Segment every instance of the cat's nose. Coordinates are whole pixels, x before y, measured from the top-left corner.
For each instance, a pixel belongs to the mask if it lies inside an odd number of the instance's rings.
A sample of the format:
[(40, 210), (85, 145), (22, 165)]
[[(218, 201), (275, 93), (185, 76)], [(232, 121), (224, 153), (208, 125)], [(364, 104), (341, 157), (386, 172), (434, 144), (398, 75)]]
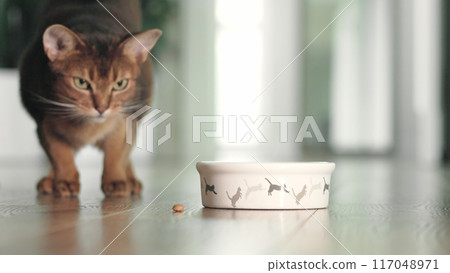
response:
[(96, 109), (100, 114), (103, 114), (107, 109), (107, 107), (103, 106), (97, 106)]

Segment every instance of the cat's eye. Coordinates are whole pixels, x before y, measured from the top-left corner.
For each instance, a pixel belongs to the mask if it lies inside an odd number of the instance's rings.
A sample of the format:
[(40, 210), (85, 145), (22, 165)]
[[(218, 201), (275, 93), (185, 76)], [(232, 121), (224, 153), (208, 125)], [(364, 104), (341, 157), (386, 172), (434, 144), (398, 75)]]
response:
[(128, 85), (128, 80), (126, 79), (122, 79), (124, 80), (117, 81), (113, 86), (113, 91), (119, 91), (125, 89)]
[(76, 77), (73, 78), (73, 79), (75, 87), (79, 88), (80, 89), (87, 90), (91, 87), (90, 86), (89, 82), (84, 79)]

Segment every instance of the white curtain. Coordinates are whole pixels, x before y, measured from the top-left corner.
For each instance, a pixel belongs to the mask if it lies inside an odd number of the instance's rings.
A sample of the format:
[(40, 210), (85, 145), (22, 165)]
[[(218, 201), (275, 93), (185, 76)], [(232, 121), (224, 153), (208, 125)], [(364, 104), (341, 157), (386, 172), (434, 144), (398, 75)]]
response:
[(442, 130), (440, 104), (440, 0), (367, 0), (355, 2), (336, 24), (333, 52), (330, 138), (331, 148), (340, 153), (366, 153), (385, 154), (391, 151), (400, 158), (437, 164), (441, 156)]

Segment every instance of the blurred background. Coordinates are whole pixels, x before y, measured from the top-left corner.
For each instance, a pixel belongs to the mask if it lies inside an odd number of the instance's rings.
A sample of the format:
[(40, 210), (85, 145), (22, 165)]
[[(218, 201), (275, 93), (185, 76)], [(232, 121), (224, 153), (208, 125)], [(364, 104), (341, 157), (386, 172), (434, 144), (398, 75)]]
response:
[[(330, 160), (336, 157), (361, 157), (390, 158), (434, 166), (450, 160), (449, 113), (446, 106), (450, 98), (449, 67), (449, 1), (443, 0), (238, 0), (143, 0), (144, 28), (160, 27), (165, 33), (153, 51), (154, 55), (164, 66), (155, 61), (155, 98), (152, 106), (172, 115), (170, 119), (172, 138), (151, 153), (138, 148), (134, 154), (135, 161), (144, 162), (155, 160), (191, 158), (199, 153), (202, 160), (254, 160), (248, 155), (267, 160)], [(0, 0), (0, 145), (0, 162), (46, 162), (45, 156), (38, 144), (34, 124), (20, 104), (17, 67), (21, 54), (34, 35), (36, 23), (43, 1), (23, 0)], [(206, 116), (217, 115), (223, 122), (223, 137), (207, 137), (204, 132), (217, 131), (221, 125), (212, 123), (201, 124), (201, 142), (193, 143), (193, 116)], [(306, 116), (312, 116), (325, 140), (319, 143), (312, 127), (307, 128), (311, 135), (300, 142), (295, 141)], [(243, 122), (242, 116), (249, 116), (266, 139), (266, 143), (259, 143)], [(102, 155), (94, 149), (87, 148), (80, 153), (78, 160), (80, 164), (98, 159)], [(282, 136), (281, 123), (269, 117), (290, 116), (292, 121), (287, 124), (287, 136)], [(164, 125), (155, 132), (160, 136), (164, 135)], [(231, 137), (233, 130), (237, 132), (236, 138)]]

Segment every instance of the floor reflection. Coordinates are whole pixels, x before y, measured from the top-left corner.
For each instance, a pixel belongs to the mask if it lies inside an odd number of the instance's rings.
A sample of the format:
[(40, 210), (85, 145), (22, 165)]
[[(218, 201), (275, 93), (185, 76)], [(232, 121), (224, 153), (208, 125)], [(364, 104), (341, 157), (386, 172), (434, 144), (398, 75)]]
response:
[[(255, 245), (261, 245), (261, 240), (264, 240), (264, 245), (270, 245), (260, 249), (261, 253), (281, 254), (286, 253), (305, 254), (324, 253), (331, 252), (332, 243), (330, 244), (329, 221), (328, 209), (310, 210), (248, 210), (214, 209), (205, 208), (201, 210), (201, 217), (205, 220), (209, 220), (206, 223), (215, 227), (214, 232), (215, 236), (209, 238), (214, 238), (215, 242), (209, 241), (209, 245), (225, 246), (221, 249), (217, 248), (214, 252), (227, 253), (228, 241), (237, 241), (236, 235), (238, 234), (242, 243), (242, 253), (246, 253), (246, 248), (252, 249), (252, 254), (256, 254), (254, 248)], [(236, 251), (236, 246), (230, 246), (230, 250)], [(228, 238), (226, 234), (232, 234), (233, 238)], [(266, 234), (263, 239), (260, 234)]]
[[(105, 254), (119, 252), (116, 248), (116, 243), (120, 243), (120, 251), (127, 251), (133, 252), (129, 236), (132, 229), (124, 230), (136, 215), (137, 208), (140, 204), (140, 198), (105, 198), (102, 200), (81, 200), (78, 198), (58, 198), (50, 196), (37, 196), (37, 203), (45, 213), (43, 217), (37, 222), (32, 224), (45, 233), (40, 237), (39, 242), (36, 246), (29, 249), (30, 253), (38, 252), (44, 254), (98, 254), (102, 252)], [(45, 249), (51, 251), (43, 253), (39, 249)]]
[(47, 254), (71, 254), (79, 252), (78, 242), (81, 240), (74, 228), (78, 223), (80, 208), (80, 202), (78, 198), (58, 198), (51, 196), (37, 196), (37, 203), (46, 211), (43, 223), (42, 231), (52, 231), (44, 236), (40, 236), (40, 247), (37, 249), (42, 249), (51, 250), (51, 253), (44, 253)]
[(129, 254), (136, 253), (134, 249), (132, 237), (133, 233), (132, 223), (136, 216), (140, 212), (141, 198), (138, 196), (131, 196), (133, 197), (117, 198), (104, 198), (101, 204), (102, 212), (105, 217), (102, 218), (101, 225), (101, 235), (103, 248), (99, 250), (98, 254), (110, 254), (125, 253)]

